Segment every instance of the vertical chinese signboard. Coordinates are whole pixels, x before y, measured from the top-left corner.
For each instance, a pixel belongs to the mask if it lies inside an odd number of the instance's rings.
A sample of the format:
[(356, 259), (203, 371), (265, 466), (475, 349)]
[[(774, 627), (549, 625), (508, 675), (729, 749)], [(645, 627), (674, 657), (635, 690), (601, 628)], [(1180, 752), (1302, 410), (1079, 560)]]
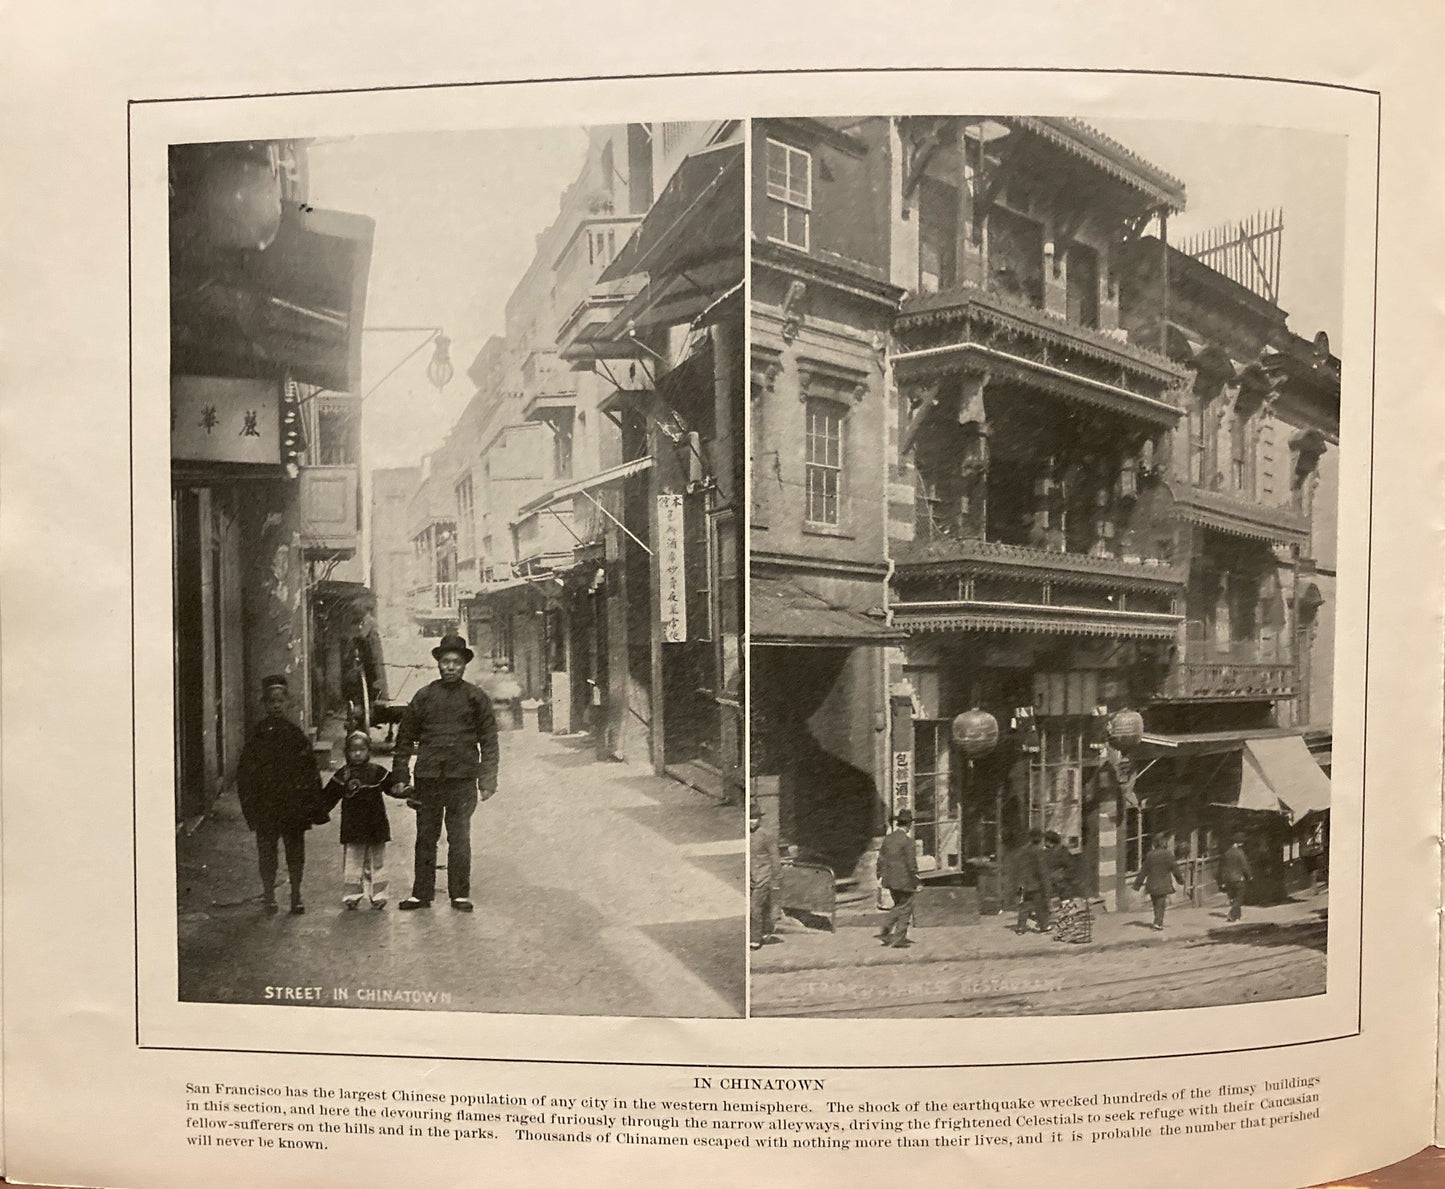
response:
[(680, 494), (662, 494), (657, 497), (658, 546), (656, 556), (660, 587), (660, 613), (664, 643), (679, 643), (687, 641), (686, 578), (684, 559), (684, 496)]

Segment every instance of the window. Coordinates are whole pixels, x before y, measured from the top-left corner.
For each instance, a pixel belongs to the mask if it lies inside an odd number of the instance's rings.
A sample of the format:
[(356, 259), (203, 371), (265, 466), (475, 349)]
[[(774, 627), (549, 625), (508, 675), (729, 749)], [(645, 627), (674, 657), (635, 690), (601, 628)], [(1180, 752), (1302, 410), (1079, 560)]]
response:
[(764, 214), (764, 233), (768, 239), (786, 244), (806, 251), (809, 247), (809, 227), (811, 207), (811, 157), (809, 153), (769, 139), (766, 144), (767, 205)]
[(458, 543), (460, 555), (464, 557), (474, 556), (475, 540), (475, 521), (472, 477), (469, 473), (456, 485), (455, 490), (458, 513), (458, 522), (459, 536)]
[(596, 266), (609, 264), (616, 255), (615, 229), (607, 228), (588, 231), (589, 264)]
[(843, 410), (829, 400), (809, 399), (806, 406), (805, 461), (805, 518), (809, 523), (834, 526), (840, 525), (840, 501), (843, 458)]

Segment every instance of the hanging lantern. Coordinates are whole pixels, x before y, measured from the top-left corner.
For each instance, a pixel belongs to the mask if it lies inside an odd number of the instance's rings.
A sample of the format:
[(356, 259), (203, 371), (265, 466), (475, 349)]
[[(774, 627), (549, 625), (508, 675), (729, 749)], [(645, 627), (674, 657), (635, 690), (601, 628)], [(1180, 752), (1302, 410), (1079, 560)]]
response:
[(999, 724), (992, 714), (977, 708), (973, 708), (960, 714), (953, 719), (951, 729), (953, 742), (968, 760), (972, 760), (984, 757), (992, 753), (997, 744), (999, 736)]
[(435, 347), (433, 357), (427, 368), (427, 375), (430, 382), (440, 391), (450, 382), (454, 374), (454, 369), (449, 357), (450, 339), (445, 335), (437, 334), (435, 338)]
[(1137, 745), (1142, 739), (1144, 732), (1144, 723), (1141, 713), (1131, 709), (1118, 710), (1108, 721), (1108, 735), (1113, 746), (1123, 751)]
[(242, 148), (217, 152), (207, 164), (196, 193), (196, 210), (208, 242), (219, 248), (234, 250), (266, 250), (279, 233), (282, 215), (282, 185), (279, 171), (269, 152)]

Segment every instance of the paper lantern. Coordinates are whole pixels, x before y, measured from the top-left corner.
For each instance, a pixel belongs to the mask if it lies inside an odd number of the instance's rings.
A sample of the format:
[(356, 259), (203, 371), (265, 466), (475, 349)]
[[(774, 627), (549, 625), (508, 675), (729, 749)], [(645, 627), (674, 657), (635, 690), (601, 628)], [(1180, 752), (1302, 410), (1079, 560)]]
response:
[(282, 213), (282, 185), (279, 173), (267, 155), (234, 151), (216, 153), (206, 165), (197, 193), (197, 208), (207, 241), (216, 247), (234, 250), (264, 250), (274, 242), (280, 228)]
[(1108, 733), (1111, 743), (1122, 751), (1140, 743), (1144, 733), (1144, 723), (1141, 713), (1131, 709), (1122, 709), (1114, 714), (1108, 721)]
[(966, 757), (971, 760), (989, 755), (997, 745), (999, 734), (999, 725), (994, 716), (975, 707), (960, 714), (953, 719), (951, 729), (953, 742)]

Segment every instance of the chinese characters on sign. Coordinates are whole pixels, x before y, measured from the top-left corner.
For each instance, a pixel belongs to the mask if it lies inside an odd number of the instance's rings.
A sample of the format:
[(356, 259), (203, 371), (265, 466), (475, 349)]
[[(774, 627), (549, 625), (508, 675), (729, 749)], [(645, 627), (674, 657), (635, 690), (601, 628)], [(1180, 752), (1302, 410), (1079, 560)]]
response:
[(893, 754), (892, 777), (892, 802), (895, 813), (902, 808), (911, 807), (912, 764), (913, 758), (911, 751), (898, 751)]
[(186, 375), (172, 377), (171, 400), (171, 455), (174, 460), (277, 465), (281, 464), (279, 422), (279, 385), (273, 381)]
[(678, 643), (687, 641), (686, 598), (686, 578), (684, 560), (684, 497), (680, 494), (665, 494), (657, 496), (657, 518), (658, 540), (657, 559), (660, 587), (660, 613), (664, 643)]

